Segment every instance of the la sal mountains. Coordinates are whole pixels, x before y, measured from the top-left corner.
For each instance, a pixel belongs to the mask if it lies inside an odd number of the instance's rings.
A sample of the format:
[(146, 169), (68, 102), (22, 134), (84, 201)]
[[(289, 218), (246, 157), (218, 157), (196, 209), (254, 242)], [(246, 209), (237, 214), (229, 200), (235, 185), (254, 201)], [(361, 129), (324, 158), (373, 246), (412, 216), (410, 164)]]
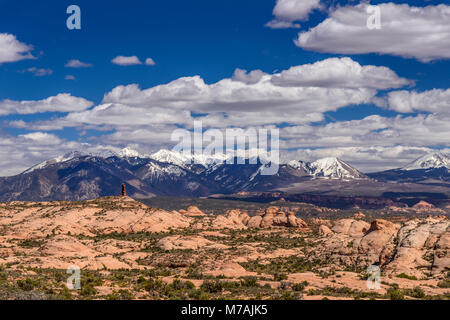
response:
[(82, 200), (118, 194), (122, 183), (126, 184), (128, 194), (137, 198), (157, 196), (180, 196), (193, 197), (251, 192), (269, 192), (280, 191), (293, 193), (336, 194), (358, 196), (372, 193), (375, 197), (387, 192), (436, 192), (450, 195), (450, 155), (436, 152), (418, 159), (405, 167), (376, 173), (365, 174), (338, 158), (325, 158), (310, 162), (296, 160), (280, 164), (278, 174), (267, 176), (259, 174), (264, 164), (258, 162), (254, 164), (237, 164), (237, 159), (233, 159), (235, 164), (225, 163), (226, 155), (215, 155), (211, 157), (196, 155), (189, 157), (175, 151), (161, 150), (151, 155), (143, 155), (132, 149), (126, 148), (118, 152), (110, 152), (99, 154), (89, 154), (81, 152), (74, 152), (45, 161), (32, 167), (18, 175), (0, 178), (0, 201), (16, 201)]
[(450, 176), (449, 172), (450, 168), (450, 156), (444, 153), (434, 152), (436, 153), (427, 154), (407, 165), (399, 169), (395, 169), (369, 174), (369, 176), (380, 181), (410, 182), (419, 183), (437, 183), (441, 182), (446, 183), (450, 183)]

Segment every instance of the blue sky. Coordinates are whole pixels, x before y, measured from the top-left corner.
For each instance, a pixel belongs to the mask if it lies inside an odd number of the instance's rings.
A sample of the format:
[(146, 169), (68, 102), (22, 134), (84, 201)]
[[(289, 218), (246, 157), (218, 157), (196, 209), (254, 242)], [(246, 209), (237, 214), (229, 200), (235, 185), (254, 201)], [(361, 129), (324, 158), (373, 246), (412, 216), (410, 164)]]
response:
[[(398, 16), (381, 10), (381, 23), (411, 21), (410, 8), (428, 6), (427, 18), (416, 22), (418, 27), (422, 23), (431, 30), (442, 27), (442, 39), (434, 43), (432, 31), (429, 44), (409, 26), (401, 47), (388, 51), (396, 45), (389, 38), (401, 35), (404, 30), (385, 30), (393, 27), (382, 26), (383, 38), (370, 39), (375, 33), (360, 34), (363, 43), (356, 41), (341, 48), (332, 44), (320, 28), (325, 19), (333, 18), (333, 12), (351, 13), (342, 9), (359, 6), (359, 1), (328, 1), (310, 0), (312, 9), (296, 13), (298, 18), (287, 18), (282, 6), (274, 0), (224, 1), (199, 0), (162, 2), (158, 1), (59, 1), (0, 1), (0, 33), (14, 36), (17, 42), (33, 47), (28, 51), (34, 58), (0, 63), (0, 136), (3, 140), (0, 149), (3, 158), (0, 174), (14, 174), (31, 165), (74, 148), (108, 146), (119, 147), (132, 146), (146, 153), (171, 144), (168, 138), (174, 126), (190, 127), (189, 122), (172, 120), (171, 114), (178, 115), (188, 112), (214, 115), (228, 112), (230, 107), (238, 111), (237, 118), (258, 116), (257, 103), (269, 105), (259, 116), (267, 120), (248, 124), (286, 128), (284, 147), (289, 158), (314, 158), (331, 155), (339, 156), (368, 171), (402, 164), (432, 149), (447, 151), (450, 132), (443, 129), (449, 114), (448, 88), (450, 65), (448, 50), (449, 23), (441, 25), (450, 7), (441, 1), (392, 1)], [(183, 77), (199, 76), (207, 86), (232, 77), (236, 69), (257, 70), (270, 76), (296, 66), (312, 64), (332, 58), (347, 59), (360, 66), (387, 67), (398, 79), (408, 81), (385, 89), (361, 79), (361, 88), (367, 87), (366, 97), (349, 99), (330, 106), (327, 98), (323, 102), (313, 101), (309, 105), (317, 105), (317, 111), (308, 107), (308, 93), (303, 104), (287, 103), (280, 112), (285, 118), (270, 120), (279, 104), (252, 96), (251, 101), (227, 105), (216, 103), (219, 98), (209, 96), (215, 92), (220, 96), (226, 91), (212, 90), (204, 105), (179, 109), (165, 96), (164, 101), (142, 98), (132, 102), (121, 94), (110, 94), (110, 99), (102, 99), (116, 87), (135, 84), (140, 87), (135, 96), (156, 85), (164, 85)], [(118, 111), (111, 109), (109, 114), (88, 113), (104, 102), (124, 105), (143, 110), (158, 117), (167, 110), (168, 121), (150, 119), (147, 125), (128, 118), (121, 124), (108, 117)], [(78, 107), (60, 106), (40, 112), (1, 112), (7, 101), (13, 101), (21, 108), (23, 102), (40, 101), (63, 93), (91, 102), (80, 107), (80, 101), (69, 101)], [(66, 7), (76, 3), (81, 9), (81, 30), (67, 30), (66, 25)], [(143, 64), (124, 66), (111, 63), (116, 56), (137, 57)], [(317, 29), (317, 41), (313, 39), (302, 45), (294, 43), (300, 34)], [(299, 25), (293, 28), (272, 28), (265, 25), (273, 19)], [(323, 94), (351, 95), (356, 91), (334, 92), (337, 86), (322, 85)], [(334, 36), (341, 44), (355, 36), (350, 29)], [(70, 68), (65, 65), (74, 58), (90, 66), (81, 68)], [(264, 95), (264, 89), (253, 93), (253, 84), (248, 84), (238, 92)], [(333, 123), (343, 142), (333, 143)], [(388, 102), (389, 91), (406, 91)], [(427, 47), (433, 47), (434, 52), (421, 53), (420, 43)], [(228, 126), (246, 126), (240, 122), (233, 123), (230, 110)], [(209, 127), (220, 127), (220, 121), (211, 120)], [(371, 46), (371, 42), (380, 41), (378, 48), (362, 49)], [(390, 74), (380, 78), (380, 82), (393, 80)], [(311, 117), (312, 121), (301, 121), (299, 114)], [(146, 58), (152, 58), (156, 65), (145, 65)], [(342, 129), (354, 126), (354, 135)], [(387, 1), (370, 1), (374, 5), (383, 5)], [(407, 122), (413, 135), (405, 135)], [(348, 53), (346, 48), (355, 48), (356, 53)], [(373, 125), (373, 131), (360, 131)], [(276, 15), (276, 5), (280, 7), (281, 14)], [(167, 88), (165, 95), (170, 95), (173, 89)], [(412, 91), (422, 95), (411, 97)], [(327, 71), (335, 67), (330, 63)], [(93, 120), (97, 116), (105, 121)]]

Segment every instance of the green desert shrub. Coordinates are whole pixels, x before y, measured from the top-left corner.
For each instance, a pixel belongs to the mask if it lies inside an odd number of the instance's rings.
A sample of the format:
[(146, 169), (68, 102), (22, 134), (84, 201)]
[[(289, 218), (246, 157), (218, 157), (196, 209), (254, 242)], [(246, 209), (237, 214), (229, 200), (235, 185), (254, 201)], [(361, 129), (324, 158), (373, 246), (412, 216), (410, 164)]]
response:
[(162, 280), (158, 279), (148, 279), (144, 284), (144, 290), (149, 291), (147, 292), (156, 291), (162, 292), (165, 289), (166, 285)]
[(246, 276), (248, 277), (243, 277), (240, 279), (240, 283), (242, 287), (255, 287), (259, 286), (257, 281), (257, 277), (253, 276)]
[(185, 284), (186, 288), (191, 290), (194, 289), (195, 289), (195, 287), (194, 283), (193, 283), (190, 281), (186, 281)]
[(63, 299), (66, 300), (72, 300), (72, 294), (70, 290), (65, 286), (62, 286), (64, 287), (60, 290), (58, 295)]
[(391, 300), (404, 300), (404, 295), (402, 291), (397, 287), (392, 287), (388, 289), (387, 293), (387, 297)]
[(91, 296), (95, 296), (98, 292), (95, 288), (92, 282), (81, 287), (80, 294), (81, 295), (86, 297)]
[(408, 289), (406, 292), (407, 295), (414, 298), (422, 299), (426, 297), (426, 295), (423, 289), (417, 286), (412, 289)]
[(34, 288), (38, 286), (37, 282), (32, 280), (33, 279), (27, 278), (23, 280), (17, 280), (17, 284), (19, 288), (25, 291), (30, 291), (34, 289)]
[(287, 274), (283, 273), (275, 273), (274, 276), (274, 281), (278, 281), (287, 280), (288, 278)]
[(304, 291), (304, 290), (308, 284), (308, 282), (306, 281), (304, 281), (300, 283), (296, 283), (292, 285), (292, 290), (295, 291)]
[(417, 277), (408, 275), (404, 273), (399, 274), (397, 276), (398, 278), (402, 278), (412, 280), (418, 280)]
[(443, 280), (438, 282), (437, 286), (440, 288), (450, 288), (450, 279), (445, 279)]
[(209, 280), (205, 280), (202, 284), (200, 288), (204, 291), (208, 293), (219, 293), (223, 291), (224, 286), (222, 282), (218, 280), (213, 280), (215, 281)]
[(179, 279), (174, 279), (171, 285), (170, 284), (170, 289), (173, 290), (177, 291), (190, 290), (195, 289), (195, 285), (190, 281), (188, 281), (184, 282)]
[(189, 296), (191, 299), (200, 300), (209, 300), (210, 298), (208, 294), (209, 293), (207, 293), (201, 289), (197, 290), (195, 290), (190, 293)]

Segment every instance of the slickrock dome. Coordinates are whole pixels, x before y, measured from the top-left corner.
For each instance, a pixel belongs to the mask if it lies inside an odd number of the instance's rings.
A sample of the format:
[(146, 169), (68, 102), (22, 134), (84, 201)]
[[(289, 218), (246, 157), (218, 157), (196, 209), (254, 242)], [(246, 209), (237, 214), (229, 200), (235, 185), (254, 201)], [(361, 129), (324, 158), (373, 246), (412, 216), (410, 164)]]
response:
[[(397, 275), (402, 273), (419, 278), (427, 277), (430, 273), (434, 276), (442, 275), (450, 267), (450, 232), (449, 234), (450, 223), (447, 218), (433, 217), (423, 219), (416, 219), (410, 220), (401, 225), (396, 224), (386, 220), (380, 219), (375, 220), (369, 225), (363, 221), (359, 221), (351, 219), (343, 219), (336, 221), (332, 229), (334, 233), (330, 234), (324, 225), (320, 227), (319, 234), (327, 238), (322, 245), (317, 247), (311, 252), (313, 259), (325, 260), (334, 263), (339, 266), (357, 266), (363, 268), (373, 264), (378, 264), (386, 275)], [(424, 257), (433, 257), (428, 260)]]
[(208, 240), (202, 237), (196, 236), (184, 236), (186, 237), (178, 236), (169, 236), (158, 241), (157, 246), (164, 250), (183, 250), (196, 249), (210, 245), (214, 244), (214, 242)]
[(299, 218), (295, 217), (295, 213), (291, 212), (286, 213), (282, 211), (277, 207), (268, 207), (262, 215), (254, 216), (250, 218), (247, 224), (248, 227), (257, 228), (283, 227), (288, 227), (304, 229), (308, 229), (306, 222)]
[(231, 210), (227, 211), (224, 215), (218, 215), (212, 223), (212, 229), (223, 229), (227, 228), (232, 229), (246, 229), (250, 218), (247, 212), (238, 209), (234, 209), (236, 210)]
[(352, 236), (356, 235), (360, 235), (364, 234), (367, 230), (369, 230), (370, 225), (367, 223), (363, 221), (351, 219), (341, 219), (336, 222), (332, 228), (332, 231)]
[(365, 214), (361, 212), (357, 212), (357, 213), (353, 215), (353, 218), (357, 219), (361, 219), (365, 217)]
[(396, 226), (391, 222), (386, 220), (381, 219), (377, 219), (372, 222), (368, 231), (369, 232), (380, 230), (387, 230), (391, 231), (393, 230), (397, 230)]
[(205, 216), (207, 215), (196, 206), (192, 205), (188, 207), (187, 210), (179, 210), (179, 212), (185, 215), (190, 216)]
[(318, 232), (319, 232), (319, 235), (326, 236), (333, 233), (329, 227), (325, 225), (320, 225)]
[(427, 209), (434, 209), (435, 207), (435, 206), (425, 201), (421, 200), (421, 201), (417, 203), (413, 206), (411, 207), (414, 209), (426, 210)]

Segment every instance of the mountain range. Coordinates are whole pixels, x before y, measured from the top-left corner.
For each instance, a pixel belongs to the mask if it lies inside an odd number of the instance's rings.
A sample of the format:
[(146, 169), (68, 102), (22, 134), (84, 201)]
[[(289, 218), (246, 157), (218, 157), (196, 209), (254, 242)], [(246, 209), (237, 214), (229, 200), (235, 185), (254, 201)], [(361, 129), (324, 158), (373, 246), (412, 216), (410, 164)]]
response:
[(446, 154), (438, 152), (427, 154), (421, 157), (407, 165), (401, 168), (368, 174), (368, 176), (379, 181), (386, 182), (411, 183), (434, 183), (434, 184), (442, 182), (445, 184), (450, 182), (450, 176), (449, 172), (450, 168), (450, 156)]
[[(433, 185), (443, 186), (450, 189), (450, 156), (437, 152), (420, 158), (405, 167), (376, 173), (365, 174), (338, 158), (325, 158), (310, 162), (296, 160), (280, 165), (277, 174), (269, 176), (259, 174), (264, 165), (259, 160), (252, 164), (246, 159), (246, 164), (237, 164), (238, 158), (229, 159), (226, 155), (205, 156), (201, 155), (186, 156), (176, 151), (161, 150), (151, 155), (143, 155), (132, 149), (126, 148), (117, 153), (109, 152), (101, 154), (89, 154), (77, 151), (42, 162), (15, 176), (0, 178), (0, 201), (26, 200), (30, 201), (71, 200), (82, 200), (118, 194), (122, 183), (126, 184), (128, 194), (134, 197), (141, 198), (156, 196), (178, 196), (195, 197), (219, 194), (233, 194), (241, 192), (263, 192), (280, 190), (292, 187), (298, 192), (303, 191), (294, 186), (314, 185), (316, 193), (325, 193), (331, 184), (338, 190), (343, 186), (353, 185), (379, 189), (381, 184), (389, 192), (388, 186), (395, 185), (397, 191), (400, 184), (407, 183), (410, 190), (412, 185), (421, 184), (411, 190), (432, 190)], [(225, 163), (226, 159), (233, 160), (233, 164)]]

